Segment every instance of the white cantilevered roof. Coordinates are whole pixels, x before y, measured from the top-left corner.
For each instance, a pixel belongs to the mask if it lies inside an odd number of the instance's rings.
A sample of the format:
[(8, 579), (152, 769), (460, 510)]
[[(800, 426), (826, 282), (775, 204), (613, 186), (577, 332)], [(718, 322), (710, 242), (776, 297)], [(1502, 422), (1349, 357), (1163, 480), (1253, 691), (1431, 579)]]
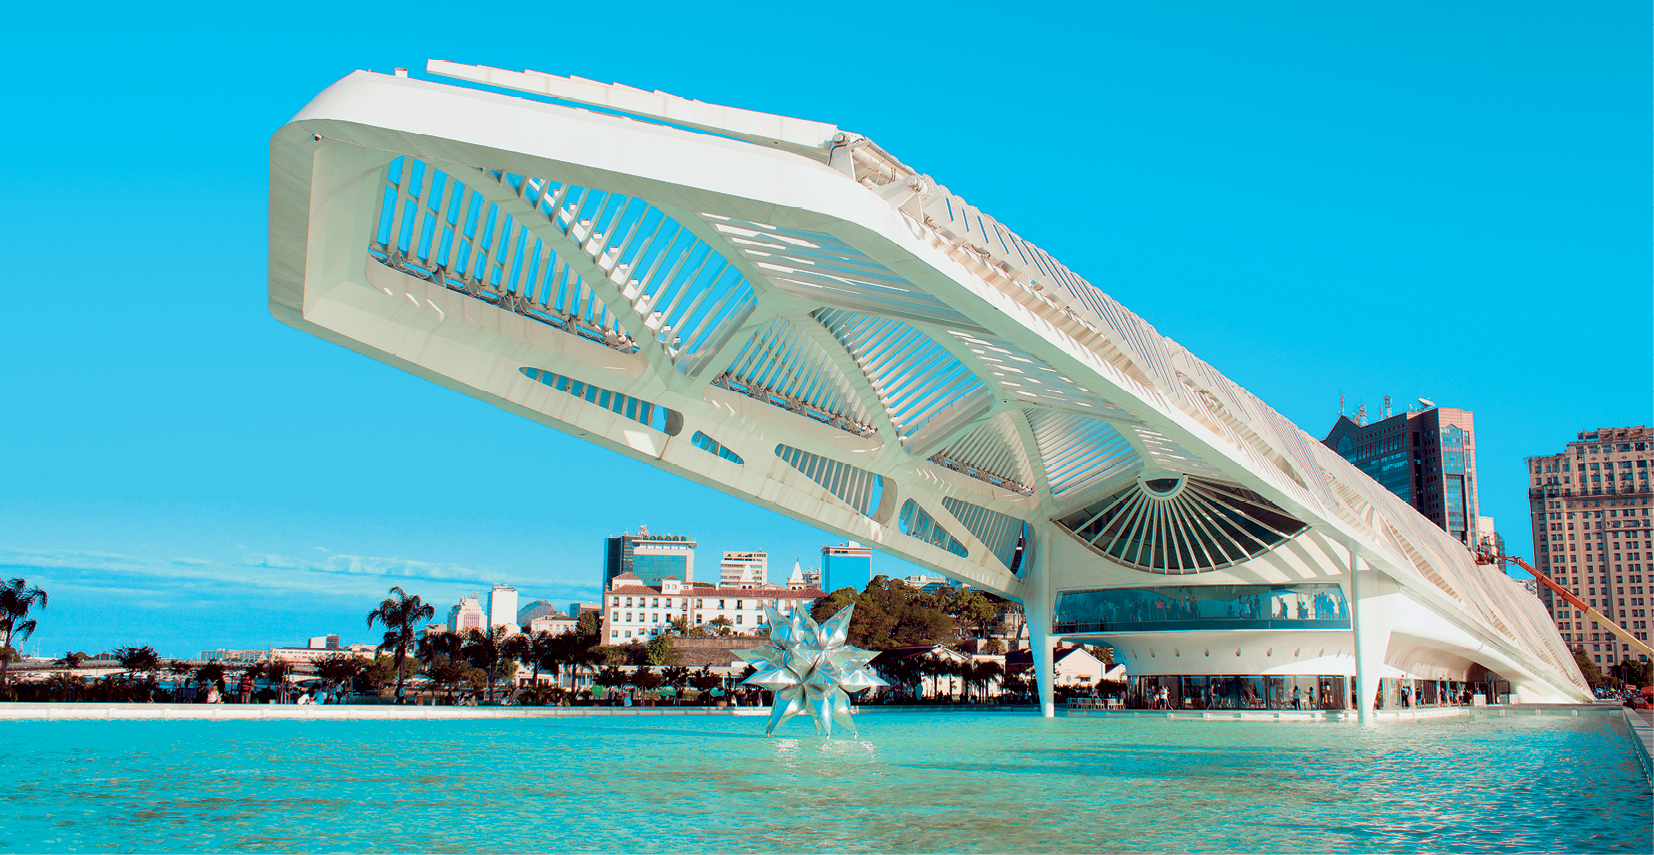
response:
[(1027, 240), (863, 137), (831, 126), (574, 78), (431, 61), (427, 72), (516, 94), (357, 71), (319, 96), (272, 140), (271, 307), (284, 322), (605, 446), (991, 589), (1018, 596), (1026, 526), (1058, 525), (1092, 550), (1098, 573), (1230, 573), (1288, 564), (1280, 544), (1328, 543), (1351, 549), (1478, 633), (1567, 675), (1573, 663), (1535, 601), (1499, 574), (1475, 565), (1465, 548), (1279, 414)]

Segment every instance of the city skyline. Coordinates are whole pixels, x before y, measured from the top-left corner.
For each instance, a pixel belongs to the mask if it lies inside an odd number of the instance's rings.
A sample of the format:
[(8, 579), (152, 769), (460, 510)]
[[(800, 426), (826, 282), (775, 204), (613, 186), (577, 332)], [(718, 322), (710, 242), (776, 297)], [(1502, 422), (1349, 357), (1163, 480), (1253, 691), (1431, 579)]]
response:
[[(851, 69), (836, 87), (795, 89), (823, 60), (825, 45), (780, 58), (774, 81), (676, 62), (686, 48), (661, 42), (626, 57), (563, 58), (507, 46), (454, 59), (569, 73), (841, 122), (890, 144), (1061, 257), (1174, 338), (1214, 361), (1313, 435), (1331, 425), (1341, 391), (1355, 401), (1423, 396), (1477, 413), (1482, 512), (1504, 523), (1507, 543), (1525, 544), (1526, 458), (1586, 429), (1649, 422), (1646, 45), (1620, 31), (1646, 32), (1646, 9), (1637, 26), (1606, 12), (1530, 13), (1501, 20), (1447, 10), (1427, 34), (1352, 14), (1344, 23), (1369, 27), (1360, 44), (1301, 44), (1291, 22), (1215, 14), (1176, 33), (1210, 55), (1192, 71), (1175, 67), (1188, 50), (1169, 35), (1109, 44), (1108, 59), (1045, 59), (972, 101), (1015, 103), (1018, 113), (1065, 116), (1031, 135), (995, 135), (996, 156), (1059, 182), (993, 181), (971, 136), (979, 116), (914, 114), (897, 99), (870, 99), (877, 73)], [(768, 551), (778, 567), (839, 539), (620, 458), (282, 328), (263, 307), (265, 150), (270, 134), (319, 87), (356, 67), (414, 66), (451, 48), (425, 35), (380, 48), (336, 30), (298, 56), (272, 62), (281, 33), (257, 35), (231, 58), (204, 46), (191, 65), (95, 31), (84, 48), (159, 76), (216, 64), (258, 71), (201, 83), (214, 114), (118, 102), (103, 116), (134, 127), (128, 189), (151, 201), (150, 224), (109, 235), (111, 257), (141, 258), (172, 222), (208, 230), (190, 265), (211, 277), (134, 265), (121, 282), (143, 296), (66, 310), (61, 295), (103, 280), (76, 268), (51, 288), (18, 289), (12, 311), (44, 320), (7, 337), (8, 396), (20, 414), (0, 424), (0, 571), (52, 590), (31, 650), (152, 643), (169, 653), (346, 632), (392, 583), (440, 604), (496, 581), (517, 586), (527, 599), (592, 599), (601, 540), (644, 523), (726, 549)], [(22, 168), (9, 224), (21, 244), (72, 255), (67, 229), (21, 212), (52, 209), (65, 191), (59, 161), (101, 162), (103, 135), (70, 107), (90, 91), (92, 70), (70, 67), (19, 96), (62, 128), (47, 159), (20, 138), (3, 143)], [(1582, 286), (1595, 286), (1635, 328), (1603, 336), (1592, 363), (1631, 366), (1588, 378), (1517, 336)], [(1444, 300), (1436, 322), (1362, 326), (1375, 292), (1402, 283)], [(1032, 92), (1043, 78), (1070, 81), (1109, 107), (1075, 116), (1068, 93)], [(300, 467), (277, 462), (269, 449), (296, 443), (310, 452)], [(245, 214), (201, 221), (194, 196)], [(874, 571), (902, 577), (920, 569), (879, 554)], [(1557, 404), (1533, 397), (1564, 379), (1575, 396)], [(1174, 293), (1189, 283), (1215, 283), (1192, 305)], [(1090, 20), (1103, 29), (1143, 23), (1113, 12)], [(1260, 327), (1291, 330), (1260, 349), (1251, 336)], [(1146, 71), (1163, 76), (1144, 92), (1122, 82)], [(1285, 57), (1280, 64), (1231, 62), (1253, 51)], [(1519, 48), (1530, 37), (1559, 47), (1539, 57)], [(1390, 67), (1397, 44), (1418, 67)]]

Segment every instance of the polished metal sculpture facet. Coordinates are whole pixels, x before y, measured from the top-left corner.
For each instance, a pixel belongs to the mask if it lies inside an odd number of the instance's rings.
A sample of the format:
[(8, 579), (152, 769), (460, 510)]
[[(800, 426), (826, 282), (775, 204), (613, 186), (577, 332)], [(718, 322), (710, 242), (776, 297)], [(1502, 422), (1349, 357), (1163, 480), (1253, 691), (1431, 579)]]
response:
[(851, 604), (820, 625), (802, 608), (786, 616), (766, 605), (770, 645), (735, 653), (759, 669), (742, 683), (769, 689), (775, 695), (766, 734), (772, 734), (778, 725), (797, 715), (808, 713), (814, 720), (820, 734), (830, 738), (835, 720), (856, 735), (846, 691), (888, 685), (865, 667), (876, 654), (847, 644), (848, 628), (855, 604)]

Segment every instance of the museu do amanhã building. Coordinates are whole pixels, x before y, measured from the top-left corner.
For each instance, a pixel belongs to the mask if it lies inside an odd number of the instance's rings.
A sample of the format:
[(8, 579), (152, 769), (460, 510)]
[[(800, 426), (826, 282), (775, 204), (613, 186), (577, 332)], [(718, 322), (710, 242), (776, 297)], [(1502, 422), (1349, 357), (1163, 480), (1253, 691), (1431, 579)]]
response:
[(573, 78), (430, 61), (426, 72), (451, 84), (358, 70), (326, 89), (275, 134), (271, 144), (269, 307), (281, 322), (585, 440), (1025, 604), (1044, 710), (1051, 714), (1050, 637), (1111, 644), (1133, 674), (1190, 695), (1247, 679), (1273, 693), (1308, 691), (1320, 706), (1341, 706), (1401, 681), (1505, 681), (1519, 701), (1585, 701), (1590, 691), (1539, 601), (1331, 450), (1052, 257), (868, 139), (837, 127)]

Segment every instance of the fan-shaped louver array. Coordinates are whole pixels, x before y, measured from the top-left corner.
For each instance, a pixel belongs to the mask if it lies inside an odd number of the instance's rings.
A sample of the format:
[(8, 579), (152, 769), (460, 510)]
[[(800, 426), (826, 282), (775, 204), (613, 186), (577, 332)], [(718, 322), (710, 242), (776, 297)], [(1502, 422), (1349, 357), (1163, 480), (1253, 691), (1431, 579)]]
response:
[(1228, 566), (1266, 552), (1296, 535), (1307, 527), (1267, 500), (1249, 490), (1183, 476), (1140, 480), (1109, 498), (1060, 520), (1061, 525), (1117, 562), (1150, 572), (1173, 575), (1197, 573)]

